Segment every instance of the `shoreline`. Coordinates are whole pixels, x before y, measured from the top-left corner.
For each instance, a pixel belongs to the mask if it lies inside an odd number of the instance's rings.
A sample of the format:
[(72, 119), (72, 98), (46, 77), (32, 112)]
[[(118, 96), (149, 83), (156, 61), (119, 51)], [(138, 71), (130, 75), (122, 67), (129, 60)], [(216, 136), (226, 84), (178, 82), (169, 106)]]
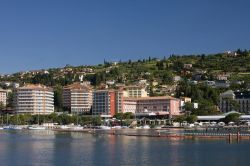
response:
[[(178, 131), (186, 131), (184, 130), (186, 129), (176, 128), (173, 130), (173, 128), (168, 128), (170, 129), (160, 129), (162, 130), (156, 129), (113, 129), (109, 130), (97, 129), (93, 129), (73, 130), (58, 129), (54, 129), (51, 131), (62, 132), (80, 132), (92, 134), (97, 135), (107, 135), (120, 136), (141, 137), (169, 138), (170, 139), (174, 138), (175, 139), (197, 139), (195, 138), (202, 139), (209, 139), (213, 140), (216, 139), (237, 140), (250, 140), (250, 132), (249, 134), (237, 133), (219, 133), (221, 132), (215, 133), (197, 133), (199, 132), (190, 133), (184, 132), (179, 134)], [(166, 133), (162, 133), (158, 131), (177, 131), (178, 132), (173, 133), (174, 132)], [(147, 132), (145, 133), (139, 133), (141, 132)], [(137, 133), (132, 133), (135, 132)]]
[[(231, 141), (234, 140), (250, 140), (250, 132), (242, 130), (242, 131), (221, 130), (223, 131), (208, 130), (208, 131), (204, 130), (188, 129), (177, 127), (178, 128), (169, 127), (171, 128), (155, 129), (93, 129), (89, 128), (79, 129), (66, 129), (52, 128), (48, 128), (45, 130), (33, 130), (34, 131), (45, 131), (66, 132), (76, 132), (89, 134), (98, 135), (107, 135), (120, 136), (141, 137), (148, 137), (174, 139), (207, 139), (211, 140), (218, 139), (223, 139)], [(26, 129), (17, 130), (9, 129), (5, 129), (1, 131), (32, 131), (32, 130)]]

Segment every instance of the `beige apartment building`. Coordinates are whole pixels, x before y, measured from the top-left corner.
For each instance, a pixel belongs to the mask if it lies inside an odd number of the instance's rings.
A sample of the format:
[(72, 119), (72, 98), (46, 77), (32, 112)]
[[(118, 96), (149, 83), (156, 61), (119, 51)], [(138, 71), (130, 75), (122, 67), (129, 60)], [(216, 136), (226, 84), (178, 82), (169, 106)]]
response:
[(0, 88), (0, 103), (4, 104), (2, 105), (5, 106), (6, 106), (7, 100), (7, 91), (4, 90)]
[(124, 97), (132, 97), (136, 98), (143, 97), (148, 97), (148, 94), (146, 90), (145, 86), (140, 86), (134, 85), (136, 86), (128, 86), (124, 87), (124, 91), (123, 94), (124, 92)]
[(92, 105), (93, 102), (91, 101), (93, 100), (92, 95), (92, 89), (90, 85), (86, 84), (77, 83), (73, 83), (73, 84), (66, 86), (63, 89), (63, 106), (71, 111), (71, 113), (75, 113), (79, 114), (87, 112), (90, 112)]
[(27, 113), (34, 114), (50, 114), (54, 112), (54, 94), (53, 89), (39, 84), (27, 84), (26, 86), (20, 87), (15, 90), (15, 112), (21, 114)]

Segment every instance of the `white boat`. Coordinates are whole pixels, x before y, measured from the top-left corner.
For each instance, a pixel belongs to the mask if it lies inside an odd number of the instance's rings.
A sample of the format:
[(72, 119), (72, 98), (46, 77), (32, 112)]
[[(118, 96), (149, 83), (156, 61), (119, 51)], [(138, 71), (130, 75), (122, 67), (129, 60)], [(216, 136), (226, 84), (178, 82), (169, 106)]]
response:
[(162, 126), (156, 126), (155, 129), (162, 129)]
[(122, 129), (122, 126), (115, 126), (113, 127), (111, 128), (113, 129)]
[(10, 129), (10, 126), (3, 126), (3, 129), (6, 130)]
[(83, 130), (83, 127), (81, 126), (73, 126), (68, 129), (72, 130)]
[(23, 127), (16, 125), (12, 125), (11, 127), (10, 125), (8, 129), (13, 130), (22, 130), (23, 128)]
[(145, 129), (150, 129), (150, 126), (148, 125), (146, 125), (141, 128)]
[(225, 123), (223, 122), (219, 122), (218, 125), (221, 126), (225, 126)]
[(70, 127), (65, 125), (62, 125), (58, 128), (65, 130), (70, 129)]
[(40, 126), (29, 126), (28, 129), (31, 130), (46, 130), (46, 127)]
[(106, 130), (110, 130), (112, 128), (108, 126), (100, 126), (100, 129)]
[(144, 127), (140, 126), (136, 126), (135, 129), (142, 129)]
[(5, 128), (1, 127), (0, 126), (0, 130), (3, 130)]
[(2, 128), (5, 130), (22, 130), (23, 128), (23, 127), (15, 125), (11, 125), (7, 126), (3, 126)]

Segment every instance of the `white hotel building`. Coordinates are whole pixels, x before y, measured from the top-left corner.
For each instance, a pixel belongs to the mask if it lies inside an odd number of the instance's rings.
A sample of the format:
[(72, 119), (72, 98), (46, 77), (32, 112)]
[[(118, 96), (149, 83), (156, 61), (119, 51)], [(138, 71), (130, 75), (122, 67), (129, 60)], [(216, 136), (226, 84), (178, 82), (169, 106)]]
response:
[(54, 112), (54, 94), (53, 89), (39, 84), (37, 85), (32, 84), (28, 84), (23, 87), (20, 87), (16, 89), (15, 94), (15, 112), (21, 114), (27, 113), (34, 114), (50, 114)]
[(87, 112), (90, 112), (92, 105), (92, 89), (90, 85), (78, 83), (75, 83), (64, 87), (63, 90), (63, 106), (71, 111), (71, 113), (75, 113), (79, 114)]

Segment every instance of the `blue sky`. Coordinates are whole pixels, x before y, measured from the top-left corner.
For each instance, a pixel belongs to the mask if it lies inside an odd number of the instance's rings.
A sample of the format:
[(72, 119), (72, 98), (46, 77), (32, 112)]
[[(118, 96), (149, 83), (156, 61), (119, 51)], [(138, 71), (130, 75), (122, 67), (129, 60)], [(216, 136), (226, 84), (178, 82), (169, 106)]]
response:
[(228, 50), (233, 50), (238, 48), (249, 49), (250, 33), (249, 35), (250, 23), (249, 19), (250, 15), (249, 5), (250, 7), (250, 0), (0, 0), (0, 73), (10, 73), (34, 69), (65, 66), (66, 64), (77, 65), (85, 65), (102, 63), (104, 59), (113, 61), (120, 60), (137, 59), (150, 57), (160, 57), (167, 56), (173, 53), (178, 54), (193, 54), (222, 52)]

